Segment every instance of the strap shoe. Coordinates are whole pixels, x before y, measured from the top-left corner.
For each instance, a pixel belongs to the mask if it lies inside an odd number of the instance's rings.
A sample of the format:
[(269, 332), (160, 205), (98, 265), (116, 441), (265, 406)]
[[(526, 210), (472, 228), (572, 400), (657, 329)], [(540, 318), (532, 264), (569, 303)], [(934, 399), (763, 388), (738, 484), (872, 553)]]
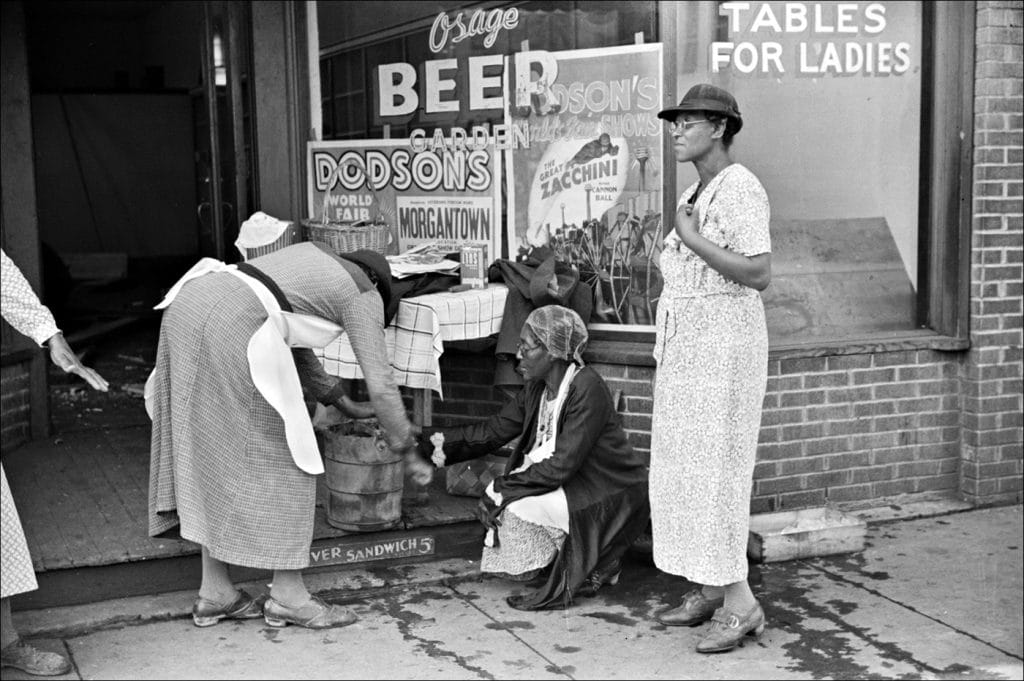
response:
[(243, 590), (238, 590), (235, 600), (226, 605), (220, 604), (202, 597), (197, 597), (193, 604), (192, 613), (194, 624), (198, 627), (204, 627), (213, 626), (223, 619), (251, 619), (260, 617), (262, 613), (262, 603), (264, 596), (253, 598)]
[(606, 584), (614, 586), (618, 581), (621, 574), (621, 561), (616, 559), (604, 567), (595, 569), (586, 579), (577, 592), (578, 596), (590, 597), (594, 596), (601, 587)]
[(57, 653), (40, 650), (18, 639), (7, 646), (0, 651), (0, 666), (9, 667), (23, 671), (29, 674), (41, 676), (55, 676), (67, 674), (71, 671), (72, 666), (68, 659)]
[(680, 606), (663, 611), (656, 616), (657, 621), (668, 626), (696, 626), (711, 619), (717, 609), (724, 605), (724, 596), (716, 599), (709, 599), (704, 596), (700, 588), (696, 588), (686, 593)]
[(278, 627), (284, 627), (288, 624), (293, 624), (313, 629), (321, 629), (346, 626), (358, 620), (356, 615), (351, 611), (338, 605), (329, 604), (317, 596), (311, 596), (309, 601), (302, 606), (293, 608), (285, 605), (271, 597), (266, 600), (263, 610), (264, 619), (269, 626)]
[(715, 611), (710, 629), (696, 647), (697, 652), (704, 653), (725, 652), (733, 649), (738, 645), (742, 645), (743, 638), (748, 634), (758, 637), (763, 633), (765, 626), (765, 616), (760, 604), (756, 604), (750, 612), (743, 616), (727, 610), (723, 607)]

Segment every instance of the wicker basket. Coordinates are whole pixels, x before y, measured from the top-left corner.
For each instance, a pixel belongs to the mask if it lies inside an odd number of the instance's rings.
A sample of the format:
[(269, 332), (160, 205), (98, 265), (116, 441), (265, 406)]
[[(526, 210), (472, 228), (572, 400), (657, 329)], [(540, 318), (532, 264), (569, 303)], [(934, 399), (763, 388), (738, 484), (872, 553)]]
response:
[(381, 202), (376, 192), (367, 179), (367, 185), (379, 210), (373, 222), (335, 222), (327, 219), (330, 196), (338, 175), (345, 164), (339, 164), (332, 173), (325, 191), (320, 220), (312, 219), (302, 221), (306, 240), (325, 244), (336, 253), (346, 253), (364, 249), (373, 250), (385, 255), (391, 242), (391, 229), (380, 211)]
[(507, 459), (507, 451), (500, 454), (491, 454), (467, 461), (450, 465), (445, 468), (446, 482), (446, 490), (450, 495), (467, 496), (480, 496), (488, 484), (495, 478), (503, 474)]
[(373, 250), (386, 255), (391, 236), (390, 227), (386, 224), (375, 224), (365, 225), (358, 223), (343, 223), (333, 222), (325, 223), (317, 221), (306, 220), (302, 223), (305, 230), (305, 237), (307, 241), (324, 243), (336, 253), (346, 253), (364, 249)]

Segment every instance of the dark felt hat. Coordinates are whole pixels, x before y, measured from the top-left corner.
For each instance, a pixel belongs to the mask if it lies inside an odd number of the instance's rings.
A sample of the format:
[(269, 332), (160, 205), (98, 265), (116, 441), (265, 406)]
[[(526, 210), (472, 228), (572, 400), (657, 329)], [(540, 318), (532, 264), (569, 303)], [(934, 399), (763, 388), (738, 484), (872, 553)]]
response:
[(743, 121), (735, 98), (728, 91), (711, 84), (703, 83), (695, 85), (688, 90), (677, 106), (665, 109), (656, 115), (660, 118), (666, 120), (674, 120), (680, 113), (695, 112), (706, 112), (723, 115), (733, 120), (734, 124), (733, 135), (742, 128)]
[(341, 257), (362, 267), (378, 290), (383, 302), (385, 317), (385, 327), (389, 324), (394, 313), (391, 309), (391, 273), (390, 266), (385, 256), (373, 250), (363, 249), (352, 252), (337, 254)]

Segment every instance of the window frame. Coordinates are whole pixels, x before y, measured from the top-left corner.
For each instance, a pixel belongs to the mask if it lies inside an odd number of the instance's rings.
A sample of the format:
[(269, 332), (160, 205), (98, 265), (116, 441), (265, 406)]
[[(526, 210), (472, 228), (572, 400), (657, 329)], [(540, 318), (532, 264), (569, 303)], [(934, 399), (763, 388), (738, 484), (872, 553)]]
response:
[(925, 27), (924, 54), (925, 98), (928, 106), (922, 108), (922, 143), (921, 175), (928, 180), (921, 183), (920, 211), (925, 221), (919, 255), (925, 278), (918, 287), (925, 294), (919, 298), (919, 318), (923, 325), (936, 333), (969, 343), (970, 247), (971, 242), (974, 109), (974, 62), (976, 11), (975, 2), (951, 3), (924, 2)]

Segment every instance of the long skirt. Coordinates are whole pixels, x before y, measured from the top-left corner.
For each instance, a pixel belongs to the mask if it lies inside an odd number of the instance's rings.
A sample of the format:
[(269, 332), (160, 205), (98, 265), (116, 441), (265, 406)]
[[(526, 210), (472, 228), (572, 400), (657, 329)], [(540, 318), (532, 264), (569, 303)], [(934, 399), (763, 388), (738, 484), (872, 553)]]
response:
[(762, 405), (766, 388), (768, 342), (761, 297), (713, 295), (671, 300), (663, 298), (659, 308), (660, 343), (656, 347), (657, 368), (652, 425), (650, 476), (650, 499), (655, 565), (661, 570), (705, 585), (726, 585), (746, 579), (750, 500)]
[(258, 392), (251, 379), (247, 356), (248, 340), (266, 318), (265, 310), (246, 284), (227, 272), (205, 275), (187, 283), (164, 314), (157, 353), (150, 470), (149, 533), (155, 537), (179, 525), (181, 537), (205, 546), (212, 557), (228, 563), (263, 569), (298, 569), (308, 566), (315, 504), (315, 477), (298, 469), (293, 460), (287, 444), (283, 420)]
[(501, 525), (498, 531), (499, 542), (496, 546), (483, 548), (480, 571), (517, 576), (545, 567), (551, 563), (561, 549), (567, 535), (568, 523), (568, 511), (564, 490), (560, 489), (542, 495), (522, 498), (509, 504), (500, 517)]

